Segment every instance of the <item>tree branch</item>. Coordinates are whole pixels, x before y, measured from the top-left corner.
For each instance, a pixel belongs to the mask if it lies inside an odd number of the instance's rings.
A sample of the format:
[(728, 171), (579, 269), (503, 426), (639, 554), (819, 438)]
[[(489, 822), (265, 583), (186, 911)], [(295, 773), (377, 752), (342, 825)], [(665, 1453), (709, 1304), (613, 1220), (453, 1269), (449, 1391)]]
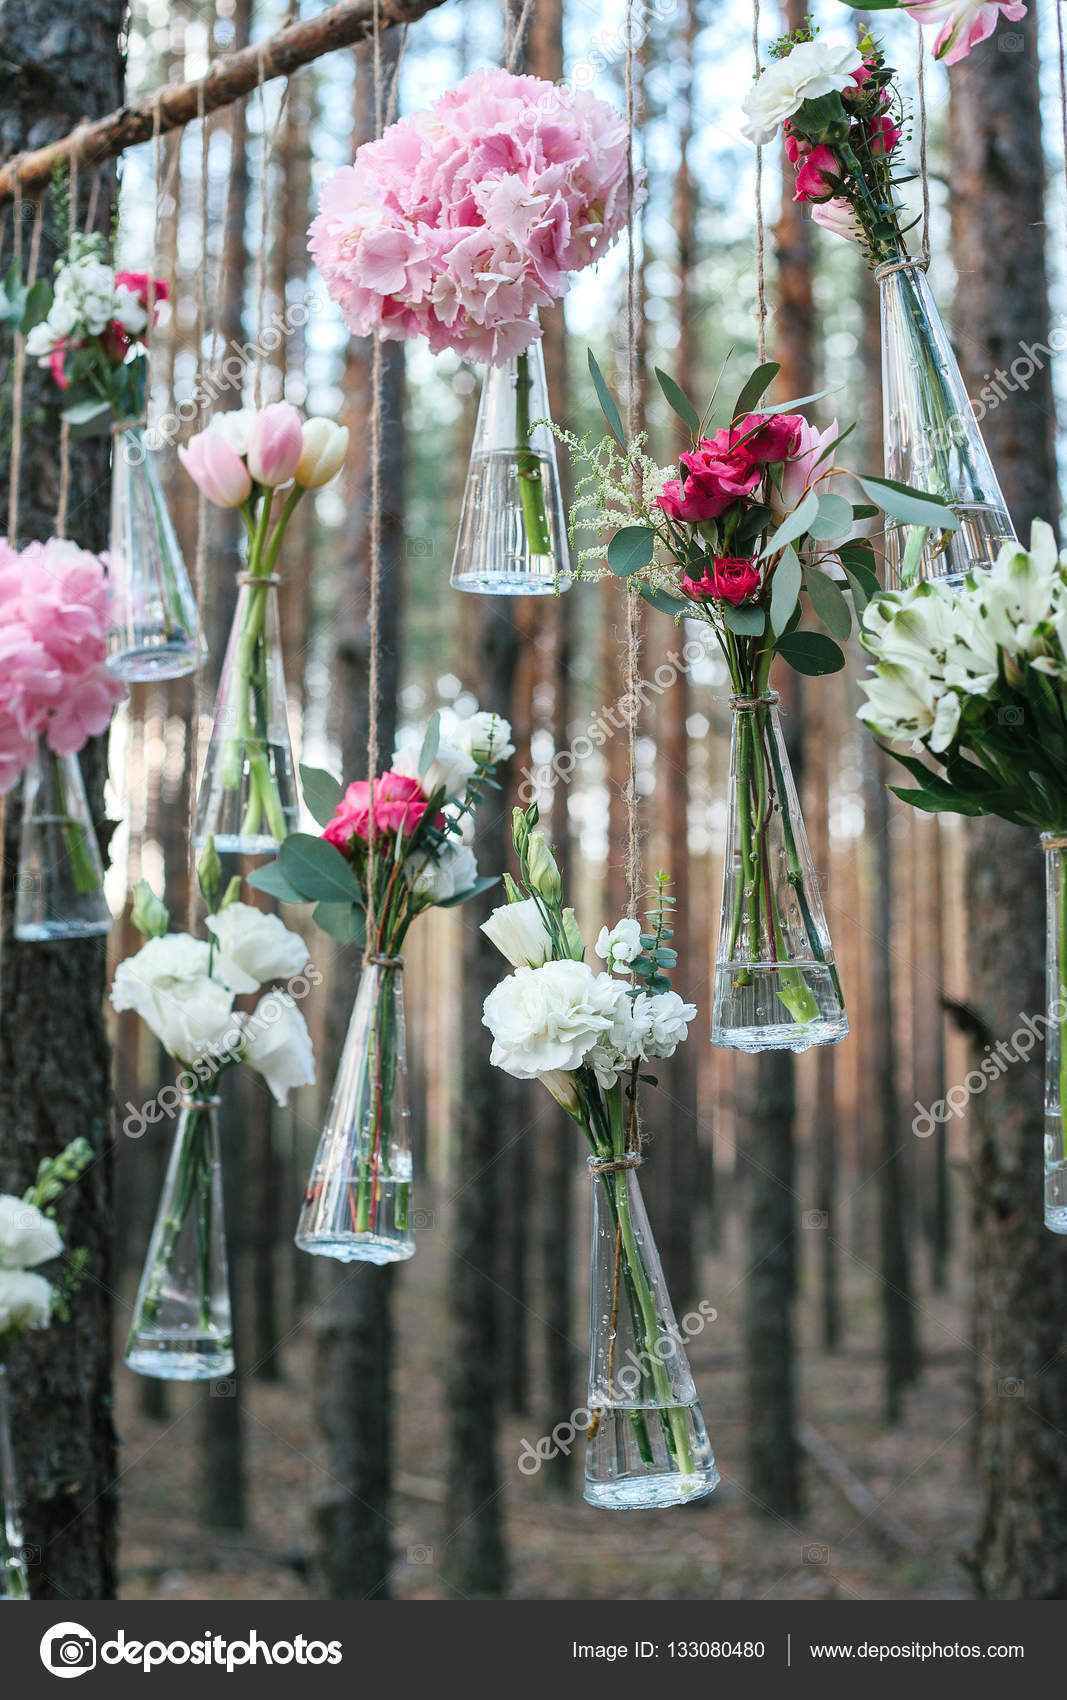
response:
[[(374, 34), (375, 0), (343, 0), (315, 18), (291, 22), (263, 41), (217, 59), (204, 79), (166, 87), (133, 105), (123, 107), (100, 120), (80, 126), (61, 140), (20, 156), (18, 175), (23, 191), (38, 189), (48, 183), (56, 166), (69, 162), (76, 147), (80, 166), (94, 166), (154, 136), (157, 102), (161, 133), (184, 126), (199, 117), (201, 106), (205, 115), (230, 104), (256, 89), (262, 76), (264, 82), (289, 74), (330, 52), (356, 43)], [(416, 21), (444, 0), (377, 0), (380, 29)], [(13, 196), (15, 179), (12, 160), (0, 169), (0, 206)]]

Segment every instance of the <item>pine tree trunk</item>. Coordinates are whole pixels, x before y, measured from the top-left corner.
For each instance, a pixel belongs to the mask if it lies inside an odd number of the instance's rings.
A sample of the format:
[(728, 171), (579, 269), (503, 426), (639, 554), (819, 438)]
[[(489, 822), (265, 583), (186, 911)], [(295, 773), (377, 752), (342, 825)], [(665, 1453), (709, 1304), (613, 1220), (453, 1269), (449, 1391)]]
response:
[[(14, 1429), (26, 1544), (41, 1556), (30, 1568), (35, 1598), (83, 1600), (114, 1597), (116, 1555), (116, 1460), (112, 1416), (112, 1175), (110, 1057), (103, 1017), (106, 945), (103, 939), (52, 945), (14, 943), (11, 932), (20, 818), (17, 793), (6, 799), (2, 947), (0, 951), (0, 1189), (22, 1191), (32, 1180), (39, 1161), (79, 1134), (90, 1138), (100, 1157), (60, 1209), (67, 1244), (89, 1250), (88, 1273), (73, 1301), (73, 1319), (31, 1337), (11, 1355), (10, 1372), (14, 1402)], [(5, 66), (0, 155), (7, 160), (27, 146), (63, 136), (84, 116), (102, 115), (121, 104), (124, 72), (118, 43), (126, 9), (121, 0), (0, 0), (0, 60)], [(58, 484), (59, 394), (50, 377), (31, 362), (27, 365), (20, 539), (45, 538), (54, 532), (54, 500)], [(108, 526), (108, 444), (99, 440), (74, 445), (70, 509), (79, 543), (94, 550), (106, 548)], [(102, 799), (104, 751), (100, 742), (83, 752), (82, 765), (98, 830), (106, 838)], [(116, 180), (111, 170), (102, 173), (97, 226), (109, 229)], [(45, 218), (39, 275), (49, 276), (56, 256), (54, 218)]]
[[(1061, 1240), (1044, 1229), (1042, 1218), (1042, 1098), (1036, 1064), (1011, 1072), (970, 1103), (977, 1284), (978, 1409), (976, 1443), (983, 1511), (972, 1567), (976, 1588), (984, 1598), (1063, 1598), (1067, 1590), (1067, 1455), (1061, 1430), (1067, 1402), (1067, 1355), (1063, 1351), (1063, 1319), (1067, 1311), (1067, 1265)], [(972, 395), (979, 392), (989, 373), (1008, 393), (986, 413), (981, 426), (1018, 532), (1025, 539), (1034, 516), (1055, 520), (1059, 507), (1053, 437), (1055, 411), (1048, 360), (1033, 345), (1048, 344), (1049, 314), (1044, 239), (1043, 160), (1037, 72), (1037, 19), (1032, 11), (1012, 29), (1024, 51), (1004, 52), (995, 36), (951, 72), (950, 130), (954, 252), (961, 364)], [(993, 1041), (1011, 1034), (1023, 1014), (1045, 1009), (1042, 960), (1044, 928), (1042, 859), (1032, 834), (989, 819), (971, 824), (966, 898), (969, 933), (968, 1001), (979, 1012)]]

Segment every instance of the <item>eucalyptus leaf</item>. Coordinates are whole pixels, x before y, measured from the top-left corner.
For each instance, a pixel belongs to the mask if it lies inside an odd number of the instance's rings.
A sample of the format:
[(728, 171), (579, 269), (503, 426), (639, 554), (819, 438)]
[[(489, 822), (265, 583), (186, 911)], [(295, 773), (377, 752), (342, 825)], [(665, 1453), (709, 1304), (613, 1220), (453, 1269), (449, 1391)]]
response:
[(851, 633), (852, 623), (851, 611), (839, 585), (822, 572), (813, 569), (808, 571), (804, 582), (814, 611), (832, 637), (842, 642), (846, 641)]
[(61, 417), (72, 428), (85, 426), (110, 413), (110, 405), (105, 401), (94, 399), (75, 404), (62, 410)]
[(646, 526), (636, 525), (621, 528), (610, 540), (607, 550), (607, 561), (612, 572), (619, 577), (626, 578), (650, 564), (653, 558), (655, 545), (655, 533)]
[(844, 536), (852, 529), (853, 518), (851, 503), (839, 495), (827, 493), (818, 496), (818, 513), (809, 528), (810, 535), (821, 541), (831, 541)]
[(257, 868), (247, 875), (246, 884), (284, 902), (302, 903), (309, 900), (284, 876), (276, 859)]
[(729, 604), (723, 604), (723, 615), (726, 626), (736, 635), (757, 637), (762, 635), (766, 626), (766, 616), (763, 608), (753, 605), (733, 606)]
[(904, 523), (949, 530), (958, 530), (960, 523), (959, 517), (938, 499), (904, 484), (872, 476), (861, 476), (856, 479), (864, 491), (887, 515)]
[(312, 919), (320, 929), (341, 942), (360, 945), (366, 942), (366, 922), (364, 912), (354, 903), (320, 901), (313, 910)]
[(807, 676), (822, 676), (839, 671), (844, 667), (845, 657), (839, 646), (830, 638), (819, 632), (797, 631), (779, 638), (775, 646), (777, 653), (800, 674)]
[(440, 744), (441, 721), (439, 712), (435, 712), (431, 717), (426, 729), (420, 751), (418, 766), (418, 772), (420, 780), (426, 776), (437, 754)]
[(701, 421), (697, 410), (672, 377), (657, 367), (654, 371), (661, 390), (670, 407), (687, 426), (696, 440), (700, 437)]
[(641, 598), (649, 605), (658, 611), (673, 615), (693, 612), (693, 604), (687, 599), (674, 598), (666, 592), (643, 585), (640, 591)]
[(797, 604), (802, 582), (802, 571), (798, 556), (792, 546), (787, 546), (771, 577), (770, 622), (772, 632), (778, 637), (784, 633)]
[(53, 293), (51, 285), (46, 279), (38, 279), (27, 292), (22, 307), (22, 318), (19, 328), (23, 335), (46, 318), (52, 304)]
[(588, 365), (599, 401), (610, 431), (621, 447), (626, 448), (625, 435), (618, 407), (592, 351), (588, 349)]
[(301, 894), (305, 901), (350, 902), (362, 900), (361, 888), (348, 862), (336, 847), (324, 839), (307, 834), (295, 833), (286, 838), (280, 847), (278, 862), (282, 874)]
[(731, 417), (735, 420), (751, 413), (780, 371), (780, 362), (768, 362), (758, 366), (751, 375), (740, 392)]
[(809, 532), (810, 527), (817, 514), (819, 499), (815, 492), (809, 492), (795, 510), (781, 524), (764, 545), (760, 558), (765, 558), (781, 550), (785, 545), (794, 543)]
[(311, 767), (301, 764), (300, 777), (304, 800), (313, 818), (321, 826), (327, 825), (343, 798), (345, 787), (326, 770)]
[(878, 593), (881, 587), (875, 577), (843, 563), (842, 564), (851, 590), (857, 621), (862, 624), (863, 615), (872, 597)]

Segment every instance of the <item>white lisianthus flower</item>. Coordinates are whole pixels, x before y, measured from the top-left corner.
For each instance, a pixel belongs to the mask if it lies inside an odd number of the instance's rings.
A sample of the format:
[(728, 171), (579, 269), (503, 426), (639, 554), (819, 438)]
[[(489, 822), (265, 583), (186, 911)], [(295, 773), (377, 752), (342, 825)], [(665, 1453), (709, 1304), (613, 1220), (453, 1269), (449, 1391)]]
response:
[(846, 89), (853, 80), (852, 73), (863, 65), (863, 55), (857, 46), (847, 44), (834, 46), (817, 39), (797, 44), (784, 58), (774, 61), (749, 90), (742, 103), (746, 118), (741, 130), (746, 139), (760, 147), (773, 140), (783, 122), (794, 115), (805, 101)]
[(210, 945), (187, 934), (172, 934), (148, 940), (139, 952), (119, 965), (111, 990), (111, 1001), (116, 1011), (136, 1010), (170, 1055), (189, 1064), (205, 1053), (218, 1049), (234, 1029), (232, 1010), (234, 992), (208, 976)]
[(257, 409), (247, 407), (233, 410), (225, 410), (215, 413), (210, 420), (208, 429), (217, 432), (242, 459), (247, 454), (251, 432), (257, 416)]
[(549, 960), (552, 954), (552, 940), (537, 902), (533, 898), (495, 908), (488, 920), (481, 924), (481, 929), (513, 967), (538, 968)]
[(279, 1105), (286, 1106), (290, 1089), (316, 1082), (313, 1046), (304, 1018), (291, 995), (280, 991), (268, 993), (257, 1005), (247, 1022), (244, 1036), (245, 1060), (262, 1075)]
[(519, 968), (489, 994), (483, 1007), (483, 1021), (494, 1037), (490, 1062), (518, 1079), (534, 1079), (548, 1073), (571, 1072), (581, 1066), (600, 1038), (614, 1026), (619, 985), (606, 974), (595, 976), (586, 964), (567, 960), (547, 962), (539, 968)]
[(0, 1196), (0, 1268), (13, 1269), (31, 1268), (60, 1254), (63, 1242), (54, 1222), (33, 1205), (20, 1198), (6, 1194)]
[(145, 329), (147, 322), (147, 312), (135, 293), (124, 284), (116, 285), (112, 316), (128, 334), (136, 335)]
[(395, 751), (390, 765), (393, 772), (417, 780), (426, 796), (431, 796), (443, 787), (447, 796), (462, 799), (465, 793), (468, 779), (475, 773), (476, 764), (469, 754), (442, 741), (424, 776), (419, 773), (420, 748), (414, 746)]
[(631, 917), (619, 920), (610, 930), (605, 926), (601, 928), (594, 948), (597, 955), (608, 963), (609, 970), (618, 973), (625, 973), (631, 964), (642, 954), (641, 933), (640, 923)]
[(10, 1330), (36, 1329), (47, 1326), (51, 1316), (53, 1289), (50, 1283), (40, 1275), (21, 1269), (0, 1269), (0, 1337)]
[(483, 766), (502, 762), (514, 754), (515, 747), (511, 741), (512, 729), (508, 720), (492, 712), (479, 711), (457, 722), (450, 731), (450, 740), (454, 747), (470, 755), (478, 764)]
[(476, 883), (478, 876), (477, 862), (472, 850), (465, 844), (446, 841), (436, 858), (429, 854), (422, 855), (406, 865), (414, 893), (420, 896), (430, 896), (434, 903), (442, 903), (468, 890)]
[(310, 959), (307, 946), (300, 936), (286, 927), (279, 917), (242, 902), (236, 902), (208, 917), (205, 923), (217, 940), (216, 974), (223, 984), (236, 994), (254, 992), (261, 984), (275, 980), (287, 980), (300, 973)]

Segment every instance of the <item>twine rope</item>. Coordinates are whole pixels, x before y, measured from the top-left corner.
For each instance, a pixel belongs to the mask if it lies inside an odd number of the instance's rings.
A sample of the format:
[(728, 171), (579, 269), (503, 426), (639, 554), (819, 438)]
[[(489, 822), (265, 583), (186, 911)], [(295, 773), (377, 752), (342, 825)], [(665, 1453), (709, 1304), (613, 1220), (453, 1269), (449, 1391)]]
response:
[[(633, 23), (633, 0), (626, 0), (625, 106), (627, 130), (627, 215), (628, 237), (627, 274), (627, 432), (631, 442), (639, 429), (638, 362), (638, 312), (637, 289), (634, 156), (635, 102)], [(629, 914), (636, 914), (639, 901), (640, 860), (640, 832), (637, 808), (637, 736), (640, 635), (638, 597), (628, 589), (626, 602), (625, 667), (627, 694), (627, 751), (628, 771), (625, 797), (626, 813), (626, 874)]]
[(392, 956), (380, 952), (374, 951), (365, 954), (364, 961), (366, 965), (401, 971), (405, 968), (405, 957), (401, 955)]
[(587, 1165), (589, 1174), (596, 1176), (604, 1174), (636, 1169), (642, 1165), (644, 1160), (637, 1150), (628, 1152), (618, 1159), (604, 1160), (590, 1158)]
[(930, 237), (931, 204), (928, 165), (928, 118), (926, 94), (926, 50), (921, 26), (916, 22), (918, 37), (918, 103), (920, 126), (920, 174), (922, 193), (922, 225), (921, 248), (924, 270), (929, 266), (931, 254)]
[[(26, 360), (26, 338), (18, 331), (15, 337), (13, 356), (11, 462), (8, 515), (8, 539), (12, 547), (17, 547), (20, 499), (24, 391)], [(23, 205), (21, 182), (22, 155), (18, 155), (11, 163), (14, 181), (14, 250), (15, 262), (21, 274)], [(44, 197), (37, 202), (31, 238), (26, 283), (31, 288), (36, 278), (43, 220)]]
[[(70, 425), (64, 417), (60, 420), (59, 479), (55, 527), (56, 537), (66, 539), (71, 478)], [(81, 149), (81, 133), (87, 122), (83, 117), (72, 133), (68, 189), (68, 247), (72, 245), (78, 230), (79, 178)], [(85, 229), (91, 229), (91, 222)]]
[(1060, 835), (1045, 833), (1041, 835), (1042, 848), (1047, 853), (1056, 852), (1067, 848), (1067, 835)]
[[(192, 680), (192, 700), (188, 735), (192, 759), (188, 764), (189, 779), (187, 801), (188, 821), (187, 931), (194, 932), (197, 906), (197, 886), (193, 845), (197, 799), (196, 784), (202, 690), (201, 663), (202, 628), (202, 609), (206, 580), (207, 497), (199, 487), (197, 493), (193, 586), (196, 614), (194, 639), (196, 651)], [(198, 94), (198, 118), (201, 129), (199, 200), (201, 250), (204, 257), (197, 274), (196, 317), (196, 396), (202, 396), (205, 370), (205, 346), (207, 311), (207, 244), (210, 140), (206, 116), (205, 93), (202, 84)]]
[(741, 695), (743, 694), (733, 695), (729, 698), (730, 707), (735, 710), (750, 710), (765, 704), (776, 704), (779, 700), (779, 693), (775, 691), (768, 691), (757, 696)]
[[(765, 364), (767, 355), (766, 326), (768, 311), (766, 295), (766, 237), (763, 210), (763, 146), (757, 146), (756, 153), (755, 188), (756, 236), (756, 269), (757, 303), (756, 315), (758, 356), (760, 364)], [(759, 36), (760, 28), (760, 0), (753, 0), (752, 48), (757, 81), (761, 73)]]
[(876, 282), (895, 272), (915, 270), (926, 272), (929, 268), (929, 258), (908, 258), (902, 260), (881, 264), (875, 270), (874, 275)]
[(291, 84), (286, 79), (273, 125), (268, 129), (267, 101), (265, 87), (269, 57), (265, 45), (261, 44), (258, 51), (258, 93), (261, 129), (261, 154), (259, 192), (260, 245), (256, 274), (256, 325), (255, 360), (253, 376), (253, 402), (257, 410), (262, 404), (262, 384), (264, 364), (262, 337), (267, 285), (269, 236), (270, 232), (269, 191), (270, 167), (284, 120)]
[(514, 72), (523, 50), (526, 32), (534, 0), (525, 0), (517, 20), (512, 29), (512, 12), (510, 0), (505, 0), (504, 17), (505, 29), (504, 57), (506, 70)]
[[(377, 952), (376, 880), (377, 872), (375, 809), (375, 786), (377, 777), (379, 733), (380, 561), (381, 521), (381, 426), (383, 371), (381, 341), (374, 335), (371, 351), (370, 470), (368, 624), (368, 879), (364, 965), (370, 967)], [(372, 61), (375, 139), (381, 136), (383, 124), (383, 72), (381, 48), (380, 0), (374, 0)]]
[[(1061, 114), (1061, 130), (1063, 153), (1063, 167), (1066, 189), (1067, 187), (1067, 48), (1065, 48), (1065, 37), (1062, 6), (1057, 5), (1055, 9), (1057, 21), (1058, 72)], [(1067, 227), (1067, 209), (1065, 209), (1065, 227)]]

